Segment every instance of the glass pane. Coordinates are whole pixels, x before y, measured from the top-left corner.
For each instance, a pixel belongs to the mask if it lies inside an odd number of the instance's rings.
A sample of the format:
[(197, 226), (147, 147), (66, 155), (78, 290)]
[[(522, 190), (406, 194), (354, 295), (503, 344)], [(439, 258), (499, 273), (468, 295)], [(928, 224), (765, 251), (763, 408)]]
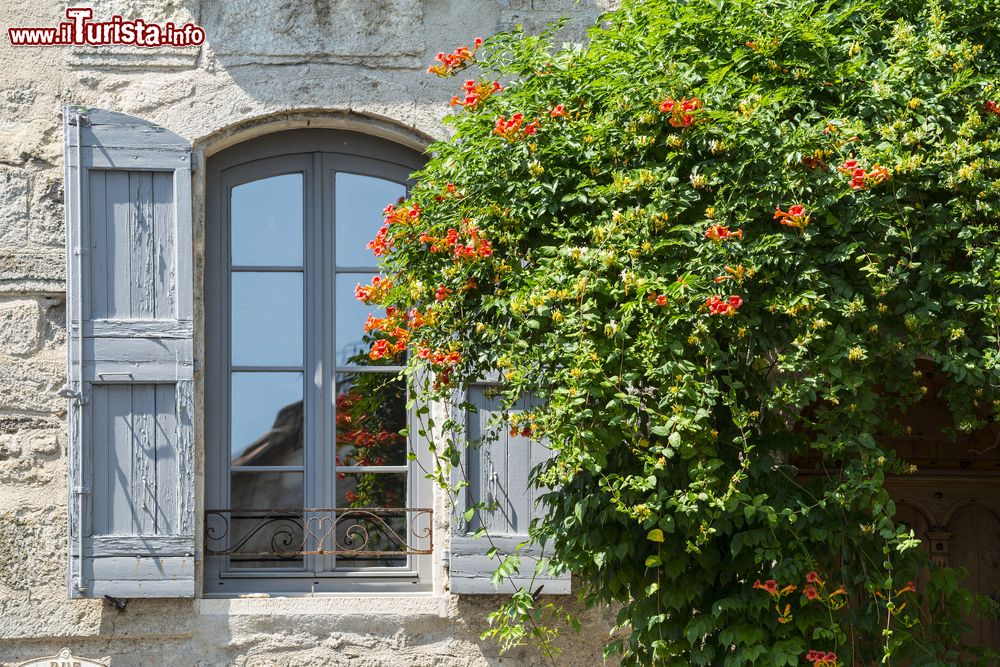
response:
[(231, 356), (233, 365), (260, 366), (301, 366), (303, 357), (303, 278), (300, 272), (236, 272), (231, 274), (232, 284)]
[(231, 192), (231, 248), (233, 265), (300, 266), (302, 262), (303, 234), (303, 177), (297, 173), (266, 178), (234, 187)]
[(383, 223), (382, 211), (389, 204), (396, 204), (401, 197), (405, 197), (406, 191), (403, 185), (383, 179), (346, 173), (337, 173), (335, 177), (336, 261), (338, 266), (362, 266), (374, 264), (374, 257), (367, 247), (368, 242), (373, 239)]
[(374, 361), (369, 355), (376, 338), (388, 338), (384, 333), (376, 331), (365, 332), (365, 324), (370, 313), (375, 318), (385, 318), (384, 309), (358, 301), (355, 295), (355, 289), (359, 284), (366, 285), (371, 284), (372, 275), (365, 273), (345, 273), (336, 275), (336, 320), (335, 325), (336, 365), (341, 366), (380, 366), (402, 364), (405, 357), (398, 354), (386, 356)]
[(337, 466), (361, 466), (402, 465), (406, 463), (407, 439), (399, 433), (406, 425), (406, 381), (386, 373), (347, 373), (337, 375), (336, 425)]
[(234, 372), (231, 381), (231, 461), (233, 466), (244, 465), (303, 465), (303, 372)]
[(234, 552), (230, 559), (232, 568), (276, 568), (301, 567), (304, 544), (303, 520), (300, 511), (304, 502), (303, 474), (296, 472), (237, 472), (231, 474), (230, 497), (230, 522), (227, 548)]
[(347, 473), (338, 475), (337, 488), (337, 508), (366, 508), (353, 511), (346, 509), (338, 515), (336, 536), (339, 550), (356, 550), (357, 554), (337, 554), (337, 568), (382, 567), (401, 567), (406, 565), (406, 556), (400, 552), (406, 552), (408, 543), (415, 543), (415, 538), (411, 537), (407, 528), (410, 522), (405, 511), (389, 509), (406, 507), (406, 474)]

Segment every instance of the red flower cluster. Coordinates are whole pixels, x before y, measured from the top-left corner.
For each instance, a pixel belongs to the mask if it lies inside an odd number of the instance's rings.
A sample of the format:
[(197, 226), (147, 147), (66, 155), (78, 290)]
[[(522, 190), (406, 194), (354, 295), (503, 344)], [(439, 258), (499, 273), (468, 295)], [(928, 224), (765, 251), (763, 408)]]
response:
[[(374, 433), (360, 427), (337, 435), (338, 444), (348, 444), (353, 445), (359, 448), (368, 448), (383, 445), (396, 445), (403, 437), (399, 433), (395, 433), (384, 430)], [(373, 462), (363, 463), (360, 457), (353, 465), (363, 465), (367, 464), (382, 465), (379, 461), (381, 457)]]
[(463, 193), (459, 191), (456, 185), (452, 183), (448, 183), (443, 191), (439, 194), (435, 196), (435, 200), (439, 202), (450, 197), (459, 198), (463, 198)]
[(669, 97), (659, 103), (659, 110), (663, 113), (670, 113), (669, 124), (674, 127), (687, 127), (697, 122), (696, 114), (702, 107), (702, 101), (697, 98), (686, 99), (686, 97), (679, 101), (676, 101)]
[(372, 277), (372, 284), (367, 286), (357, 285), (355, 291), (355, 297), (360, 301), (367, 304), (379, 301), (391, 288), (393, 284), (391, 280), (384, 280), (379, 276)]
[(407, 225), (415, 224), (419, 221), (422, 210), (417, 202), (409, 206), (404, 206), (401, 201), (399, 206), (391, 204), (383, 209), (384, 223), (377, 233), (375, 239), (368, 243), (367, 248), (373, 251), (376, 257), (387, 255), (391, 251), (393, 244), (393, 239), (389, 236), (390, 226), (394, 224)]
[(806, 660), (813, 663), (813, 667), (837, 667), (838, 663), (837, 655), (833, 652), (826, 652), (811, 650), (806, 653)]
[(984, 104), (984, 109), (988, 112), (1000, 116), (1000, 106), (997, 102), (993, 101), (986, 101)]
[(381, 339), (375, 341), (369, 353), (369, 357), (373, 360), (377, 360), (389, 356), (393, 354), (389, 340)]
[(719, 315), (734, 316), (739, 308), (743, 305), (743, 301), (741, 297), (734, 295), (725, 300), (718, 296), (709, 297), (706, 302), (709, 312), (711, 316)]
[(427, 360), (436, 365), (453, 365), (459, 363), (461, 359), (460, 353), (456, 351), (448, 352), (432, 352), (429, 348), (423, 347), (418, 350), (416, 357)]
[(409, 323), (411, 329), (416, 329), (423, 326), (427, 323), (425, 317), (415, 307), (410, 310), (409, 315), (410, 320)]
[(655, 292), (651, 292), (647, 297), (647, 301), (651, 302), (655, 302), (657, 306), (663, 307), (668, 306), (669, 300), (667, 296), (663, 294), (658, 294)]
[(563, 117), (567, 117), (568, 113), (564, 105), (562, 104), (558, 104), (550, 111), (550, 115), (552, 118)]
[(445, 300), (453, 291), (442, 284), (440, 284), (435, 292), (435, 301), (441, 302)]
[(729, 280), (733, 280), (740, 284), (742, 283), (747, 272), (745, 266), (740, 264), (735, 267), (725, 265), (724, 270), (727, 275), (718, 276), (712, 280), (716, 283), (721, 283)]
[(791, 605), (786, 603), (783, 608), (780, 602), (782, 598), (793, 593), (798, 588), (794, 585), (787, 585), (781, 588), (776, 580), (770, 579), (762, 584), (759, 579), (754, 582), (753, 588), (763, 590), (769, 594), (775, 603), (775, 608), (778, 613), (777, 619), (780, 624), (790, 623), (793, 619), (791, 612)]
[(475, 80), (467, 80), (463, 85), (463, 89), (465, 93), (464, 98), (455, 95), (450, 102), (450, 106), (461, 106), (470, 111), (474, 110), (488, 97), (503, 90), (503, 88), (499, 83), (495, 81), (490, 84), (485, 82), (477, 84)]
[(369, 354), (369, 359), (376, 360), (386, 357), (394, 356), (405, 351), (410, 338), (410, 332), (400, 327), (397, 327), (388, 334), (397, 340), (394, 341), (386, 339), (380, 339), (375, 341)]
[(459, 47), (452, 53), (448, 54), (440, 51), (435, 58), (440, 64), (428, 68), (428, 73), (433, 73), (440, 77), (449, 77), (469, 66), (474, 58), (475, 54), (483, 43), (481, 38), (474, 39), (474, 46), (471, 50), (466, 46)]
[(390, 204), (383, 209), (384, 225), (399, 224), (406, 225), (418, 223), (422, 210), (418, 203), (414, 203), (408, 207), (401, 204), (397, 205)]
[(405, 351), (412, 333), (401, 325), (406, 324), (406, 314), (400, 315), (395, 307), (386, 307), (386, 317), (379, 319), (369, 314), (365, 326), (365, 332), (380, 330), (387, 334), (389, 339), (376, 340), (368, 356), (373, 360), (401, 353)]
[(772, 595), (778, 595), (778, 585), (776, 580), (771, 579), (766, 581), (762, 584), (759, 579), (754, 582), (753, 588), (756, 590), (761, 589)]
[(524, 121), (524, 115), (520, 113), (516, 113), (508, 120), (502, 115), (497, 118), (493, 133), (502, 137), (511, 142), (536, 134), (538, 130), (539, 124), (537, 119), (525, 124)]
[(743, 239), (743, 233), (742, 229), (731, 231), (728, 227), (720, 225), (711, 225), (704, 233), (704, 237), (717, 243), (738, 238), (741, 240)]
[(855, 190), (862, 190), (868, 187), (872, 187), (890, 179), (891, 176), (888, 170), (877, 164), (872, 167), (871, 171), (867, 171), (860, 167), (856, 159), (848, 159), (837, 169), (847, 175), (851, 176), (850, 187)]
[(788, 211), (782, 211), (779, 205), (777, 206), (774, 215), (774, 220), (779, 220), (780, 224), (796, 228), (802, 230), (808, 225), (810, 218), (806, 213), (804, 206), (800, 204), (796, 204), (789, 207)]
[(460, 231), (454, 228), (449, 228), (443, 238), (434, 237), (426, 232), (422, 233), (418, 240), (422, 243), (431, 243), (430, 252), (450, 251), (455, 261), (470, 261), (490, 257), (493, 253), (491, 242), (483, 236), (477, 227), (471, 225), (471, 219), (464, 218), (462, 228), (462, 234), (466, 235), (467, 239), (463, 241), (460, 237)]
[(377, 257), (386, 255), (391, 251), (393, 243), (393, 239), (388, 236), (389, 228), (387, 224), (384, 224), (377, 233), (375, 238), (367, 244), (367, 248), (373, 251), (373, 254)]
[(437, 371), (437, 375), (434, 384), (434, 388), (438, 389), (443, 386), (447, 386), (450, 382), (453, 367), (461, 362), (461, 355), (458, 351), (442, 352), (443, 351), (433, 352), (429, 348), (423, 347), (418, 349), (417, 354), (418, 358), (429, 361)]
[[(336, 423), (338, 427), (351, 425), (353, 422), (353, 416), (349, 411), (358, 401), (362, 397), (358, 393), (353, 391), (337, 397), (335, 402), (336, 408)], [(337, 465), (342, 465), (339, 461)]]
[(401, 337), (394, 333), (402, 327), (409, 325), (411, 329), (415, 329), (426, 324), (424, 317), (416, 308), (412, 308), (408, 315), (400, 312), (393, 305), (386, 308), (386, 318), (375, 318), (373, 315), (369, 314), (364, 326), (366, 332), (378, 330), (392, 333), (397, 338)]

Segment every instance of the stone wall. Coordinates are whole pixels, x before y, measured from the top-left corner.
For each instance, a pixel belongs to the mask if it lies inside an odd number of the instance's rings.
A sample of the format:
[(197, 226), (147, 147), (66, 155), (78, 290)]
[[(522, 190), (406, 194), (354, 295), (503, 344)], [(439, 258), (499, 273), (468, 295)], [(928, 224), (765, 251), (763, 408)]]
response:
[[(575, 41), (612, 0), (97, 0), (88, 3), (98, 20), (116, 14), (158, 22), (197, 23), (206, 29), (207, 43), (198, 48), (142, 50), (133, 48), (11, 47), (6, 27), (56, 25), (68, 5), (50, 0), (7, 0), (0, 23), (0, 117), (0, 664), (12, 664), (69, 646), (76, 654), (112, 660), (111, 665), (504, 665), (549, 664), (536, 653), (519, 651), (500, 658), (494, 645), (477, 640), (494, 599), (451, 597), (440, 584), (435, 595), (415, 597), (130, 601), (124, 612), (98, 600), (68, 600), (66, 590), (66, 403), (57, 393), (65, 382), (65, 278), (61, 108), (68, 103), (99, 107), (140, 116), (191, 139), (202, 157), (253, 134), (285, 127), (346, 126), (410, 138), (444, 136), (440, 120), (457, 84), (424, 74), (435, 53), (521, 23), (531, 32), (564, 15), (574, 18), (564, 37)], [(566, 652), (558, 664), (597, 665), (609, 622), (606, 611), (586, 612), (584, 633), (564, 637)], [(196, 238), (204, 221), (197, 206), (202, 187), (196, 178)]]

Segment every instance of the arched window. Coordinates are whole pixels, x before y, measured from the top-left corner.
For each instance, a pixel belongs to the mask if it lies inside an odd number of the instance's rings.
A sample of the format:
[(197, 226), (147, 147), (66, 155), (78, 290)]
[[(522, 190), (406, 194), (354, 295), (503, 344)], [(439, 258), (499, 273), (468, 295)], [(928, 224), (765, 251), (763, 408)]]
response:
[(371, 308), (356, 301), (353, 290), (377, 273), (374, 256), (365, 246), (382, 224), (382, 208), (406, 195), (409, 174), (423, 164), (419, 153), (377, 137), (336, 130), (283, 131), (241, 143), (209, 158), (206, 171), (205, 340), (206, 544), (205, 593), (275, 592), (294, 593), (372, 590), (429, 590), (430, 488), (407, 452), (424, 450), (399, 433), (410, 423), (405, 382), (395, 377), (400, 367), (369, 359), (364, 323)]

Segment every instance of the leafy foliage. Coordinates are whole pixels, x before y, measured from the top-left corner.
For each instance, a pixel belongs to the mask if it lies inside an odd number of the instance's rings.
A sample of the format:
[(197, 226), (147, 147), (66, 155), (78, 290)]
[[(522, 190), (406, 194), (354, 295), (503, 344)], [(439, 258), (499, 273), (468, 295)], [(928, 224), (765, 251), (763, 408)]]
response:
[[(586, 603), (620, 603), (620, 637), (607, 646), (628, 664), (724, 665), (875, 664), (887, 656), (932, 665), (958, 664), (963, 615), (971, 602), (953, 571), (937, 570), (921, 592), (910, 585), (927, 565), (912, 532), (892, 520), (895, 510), (882, 482), (911, 468), (881, 441), (906, 427), (900, 417), (927, 393), (917, 364), (929, 363), (945, 375), (956, 435), (985, 427), (998, 415), (1000, 152), (998, 7), (995, 0), (693, 0), (631, 2), (605, 16), (586, 47), (554, 47), (551, 35), (501, 34), (474, 53), (479, 75), (454, 102), (453, 139), (436, 144), (409, 202), (391, 210), (374, 247), (388, 279), (368, 300), (397, 308), (376, 357), (410, 346), (415, 388), (441, 398), (484, 373), (501, 372), (508, 406), (528, 392), (540, 400), (530, 414), (512, 415), (511, 427), (547, 440), (555, 454), (536, 480), (559, 491), (546, 496), (547, 517), (532, 528), (534, 538), (547, 544), (555, 564), (579, 575)], [(428, 423), (443, 480), (462, 446), (455, 422)], [(522, 591), (497, 617), (532, 623), (532, 597)], [(434, 369), (436, 381), (422, 384), (417, 367)], [(501, 640), (546, 633), (511, 630)]]

